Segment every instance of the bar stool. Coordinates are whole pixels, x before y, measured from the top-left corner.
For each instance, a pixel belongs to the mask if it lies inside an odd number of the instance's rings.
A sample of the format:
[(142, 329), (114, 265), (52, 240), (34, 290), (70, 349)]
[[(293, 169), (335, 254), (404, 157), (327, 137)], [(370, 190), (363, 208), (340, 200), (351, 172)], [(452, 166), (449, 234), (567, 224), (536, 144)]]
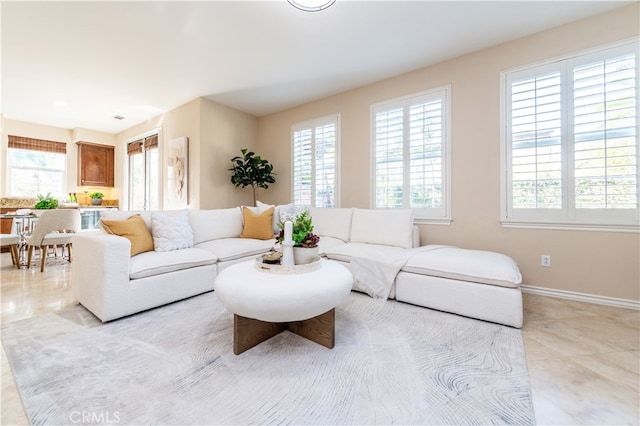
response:
[(15, 234), (0, 234), (0, 246), (9, 246), (13, 265), (20, 269), (21, 262), (19, 257), (18, 248), (18, 244), (20, 243), (20, 239), (19, 235)]

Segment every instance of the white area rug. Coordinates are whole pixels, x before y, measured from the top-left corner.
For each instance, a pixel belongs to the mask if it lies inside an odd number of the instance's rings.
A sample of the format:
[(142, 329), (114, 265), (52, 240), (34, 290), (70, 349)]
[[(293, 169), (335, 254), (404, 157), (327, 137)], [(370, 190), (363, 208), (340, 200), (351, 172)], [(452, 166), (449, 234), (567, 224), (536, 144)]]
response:
[(233, 319), (213, 292), (106, 324), (101, 323), (81, 306), (3, 326), (1, 335), (31, 424), (358, 424), (535, 424), (521, 330), (443, 313), (393, 301), (380, 302), (355, 292), (336, 311), (336, 346), (332, 351), (287, 331), (237, 356), (232, 353)]

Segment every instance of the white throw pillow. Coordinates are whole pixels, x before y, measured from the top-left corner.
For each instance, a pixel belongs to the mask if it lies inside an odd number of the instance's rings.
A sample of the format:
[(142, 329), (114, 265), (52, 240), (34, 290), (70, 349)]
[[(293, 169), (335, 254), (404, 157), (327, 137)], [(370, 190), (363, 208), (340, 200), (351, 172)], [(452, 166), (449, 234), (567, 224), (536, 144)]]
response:
[(413, 244), (413, 211), (409, 209), (391, 209), (385, 210), (363, 209), (354, 209), (351, 230), (350, 242), (377, 244), (407, 248), (411, 248)]
[(280, 206), (279, 213), (279, 223), (288, 220), (295, 221), (295, 217), (305, 211), (309, 211), (309, 207), (305, 206), (296, 206), (293, 204), (287, 204), (289, 205)]
[(309, 211), (314, 228), (314, 232), (322, 237), (334, 237), (346, 242), (349, 241), (352, 219), (353, 209), (349, 208), (321, 208), (311, 207)]
[(276, 205), (267, 204), (257, 200), (256, 203), (257, 207), (257, 211), (254, 211), (254, 213), (261, 213), (267, 210), (271, 207), (275, 207), (274, 211), (273, 220), (273, 227), (274, 233), (278, 233), (280, 231), (279, 226), (281, 219), (281, 212), (287, 212), (292, 211), (294, 204)]
[(189, 210), (189, 220), (193, 231), (194, 239), (194, 244), (198, 244), (207, 241), (223, 238), (233, 238), (238, 237), (242, 232), (243, 227), (241, 210), (236, 207), (235, 208), (203, 210)]
[(152, 235), (154, 243), (154, 251), (163, 252), (188, 248), (193, 246), (193, 232), (189, 224), (189, 215), (186, 209), (185, 210), (173, 211), (153, 212), (151, 216), (152, 230)]

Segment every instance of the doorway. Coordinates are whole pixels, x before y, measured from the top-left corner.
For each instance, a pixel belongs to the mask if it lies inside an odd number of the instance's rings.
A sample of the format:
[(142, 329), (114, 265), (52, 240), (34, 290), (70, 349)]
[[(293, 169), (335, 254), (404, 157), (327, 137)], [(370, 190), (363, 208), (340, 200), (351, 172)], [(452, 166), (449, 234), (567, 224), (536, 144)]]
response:
[(136, 139), (127, 143), (128, 172), (128, 198), (129, 210), (160, 210), (160, 184), (159, 133), (155, 130), (154, 133)]

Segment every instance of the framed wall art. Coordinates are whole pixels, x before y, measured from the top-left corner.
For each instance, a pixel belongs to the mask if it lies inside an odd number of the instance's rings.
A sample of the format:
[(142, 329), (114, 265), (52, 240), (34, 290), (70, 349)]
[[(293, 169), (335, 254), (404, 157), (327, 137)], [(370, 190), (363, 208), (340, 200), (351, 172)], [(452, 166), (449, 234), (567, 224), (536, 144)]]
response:
[(188, 205), (188, 137), (179, 137), (168, 142), (167, 169), (167, 196), (166, 194), (167, 209), (173, 209), (186, 208)]

